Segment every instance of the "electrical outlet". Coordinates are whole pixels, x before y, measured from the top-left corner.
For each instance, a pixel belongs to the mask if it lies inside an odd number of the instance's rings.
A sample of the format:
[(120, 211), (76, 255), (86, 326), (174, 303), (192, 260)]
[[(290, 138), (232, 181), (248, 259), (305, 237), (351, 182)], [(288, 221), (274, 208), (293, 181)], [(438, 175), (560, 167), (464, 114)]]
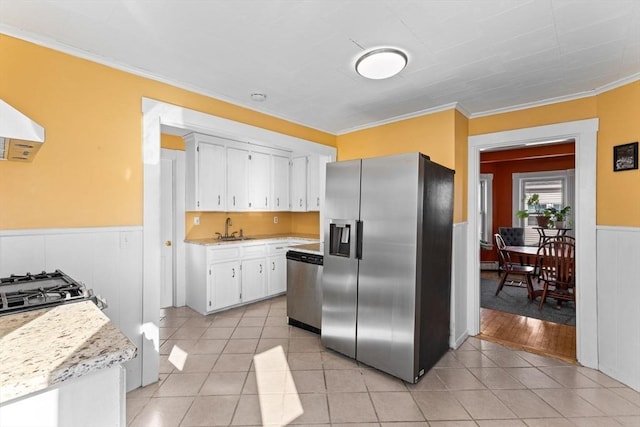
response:
[(195, 216), (194, 219), (194, 225), (200, 225), (200, 218), (199, 216)]
[(278, 217), (276, 216), (274, 216), (273, 219), (274, 224), (277, 224), (278, 222)]

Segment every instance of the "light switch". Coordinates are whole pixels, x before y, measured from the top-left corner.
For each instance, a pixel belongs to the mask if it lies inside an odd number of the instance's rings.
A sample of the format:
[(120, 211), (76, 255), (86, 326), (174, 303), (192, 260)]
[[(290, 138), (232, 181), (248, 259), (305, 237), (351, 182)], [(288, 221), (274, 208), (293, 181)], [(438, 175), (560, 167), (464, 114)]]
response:
[(276, 224), (278, 223), (278, 218), (279, 217), (275, 216), (273, 218), (273, 223)]
[(194, 219), (194, 225), (200, 225), (200, 218), (199, 216), (195, 216)]

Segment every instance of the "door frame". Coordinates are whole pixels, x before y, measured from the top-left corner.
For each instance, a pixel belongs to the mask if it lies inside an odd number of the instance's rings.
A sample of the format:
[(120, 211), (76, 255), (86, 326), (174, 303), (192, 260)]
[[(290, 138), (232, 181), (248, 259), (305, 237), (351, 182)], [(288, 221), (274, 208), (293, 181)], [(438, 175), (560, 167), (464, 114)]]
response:
[(185, 225), (184, 221), (186, 209), (185, 206), (185, 161), (186, 155), (185, 151), (179, 150), (166, 149), (161, 148), (161, 159), (171, 160), (173, 165), (173, 240), (173, 306), (178, 307), (185, 305), (186, 299), (186, 275), (185, 256), (186, 250), (184, 241), (185, 239)]
[(142, 386), (158, 382), (159, 373), (160, 257), (161, 236), (160, 231), (160, 171), (161, 135), (163, 127), (196, 132), (281, 148), (299, 153), (308, 153), (324, 155), (336, 158), (336, 148), (269, 130), (253, 126), (183, 107), (143, 97), (141, 101), (142, 121), (143, 204), (143, 277), (141, 327), (143, 342), (139, 351), (142, 363)]
[(575, 194), (575, 233), (577, 242), (576, 253), (576, 269), (580, 284), (580, 290), (577, 294), (576, 305), (576, 358), (582, 365), (598, 369), (597, 292), (596, 267), (596, 172), (598, 119), (583, 120), (472, 136), (468, 138), (468, 189), (467, 268), (468, 283), (467, 288), (467, 327), (469, 335), (477, 335), (480, 331), (480, 251), (477, 231), (478, 223), (476, 212), (480, 171), (480, 152), (489, 149), (519, 146), (527, 143), (574, 138), (575, 142), (575, 171), (576, 175)]

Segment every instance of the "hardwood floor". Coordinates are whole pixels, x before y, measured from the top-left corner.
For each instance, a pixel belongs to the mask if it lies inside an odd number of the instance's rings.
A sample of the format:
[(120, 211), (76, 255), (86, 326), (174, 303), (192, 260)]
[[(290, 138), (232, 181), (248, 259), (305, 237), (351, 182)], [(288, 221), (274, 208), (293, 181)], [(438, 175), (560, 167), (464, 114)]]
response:
[(563, 325), (489, 309), (481, 308), (481, 332), (478, 337), (514, 348), (518, 348), (547, 356), (558, 358), (570, 363), (576, 363), (576, 327)]

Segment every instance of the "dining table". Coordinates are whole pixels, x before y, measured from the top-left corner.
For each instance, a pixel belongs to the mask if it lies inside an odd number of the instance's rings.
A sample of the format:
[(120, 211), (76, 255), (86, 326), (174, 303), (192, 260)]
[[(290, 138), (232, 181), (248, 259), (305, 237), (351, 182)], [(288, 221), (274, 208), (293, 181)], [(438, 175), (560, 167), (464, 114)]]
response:
[[(508, 252), (513, 256), (519, 257), (520, 263), (523, 265), (530, 265), (536, 267), (538, 266), (539, 246), (506, 246), (505, 249)], [(537, 288), (534, 286), (530, 293), (532, 300), (539, 296), (542, 296), (543, 292), (543, 288)]]

